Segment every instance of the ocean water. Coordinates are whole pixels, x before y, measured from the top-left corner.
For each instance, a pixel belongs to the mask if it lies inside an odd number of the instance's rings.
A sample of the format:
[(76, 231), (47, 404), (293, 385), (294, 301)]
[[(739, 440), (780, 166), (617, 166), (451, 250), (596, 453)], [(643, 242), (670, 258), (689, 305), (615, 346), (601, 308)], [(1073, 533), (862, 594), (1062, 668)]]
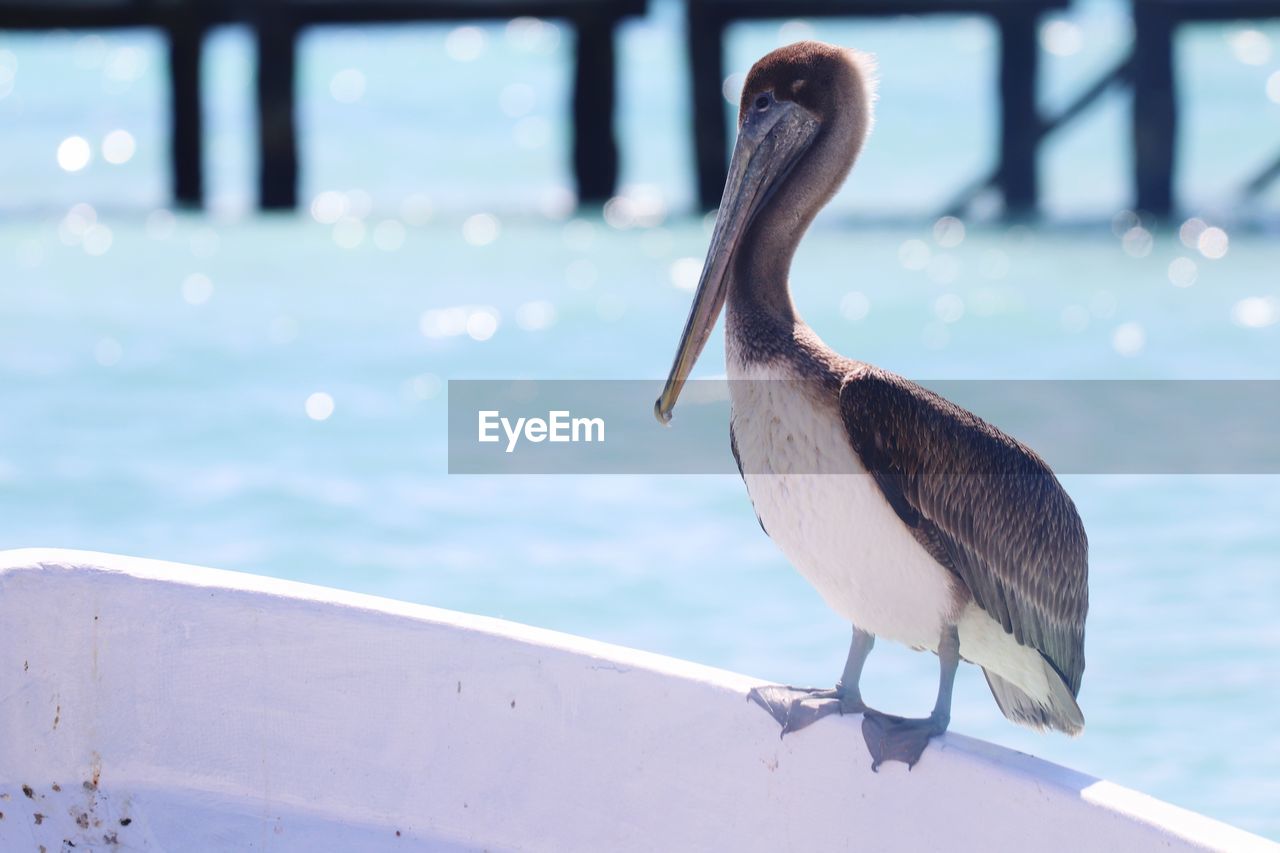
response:
[[(793, 683), (830, 684), (842, 665), (848, 632), (760, 531), (737, 477), (451, 477), (445, 473), (445, 381), (466, 378), (655, 378), (665, 377), (709, 230), (688, 214), (689, 176), (677, 6), (662, 4), (623, 35), (623, 133), (627, 198), (601, 215), (568, 216), (564, 156), (568, 34), (550, 25), (321, 31), (304, 42), (302, 76), (306, 212), (296, 216), (251, 217), (250, 64), (243, 32), (221, 32), (209, 47), (211, 217), (166, 214), (160, 43), (148, 33), (0, 36), (0, 211), (0, 546), (51, 545), (121, 552), (277, 575), (542, 625)], [(834, 348), (916, 378), (1280, 378), (1280, 249), (1264, 229), (1146, 231), (1112, 215), (1125, 202), (1124, 99), (1105, 103), (1048, 154), (1049, 210), (1073, 228), (936, 225), (927, 214), (991, 160), (990, 34), (978, 20), (813, 26), (818, 36), (867, 47), (880, 55), (880, 121), (857, 173), (801, 249), (792, 278), (800, 311)], [(1280, 839), (1280, 730), (1274, 686), (1280, 682), (1280, 481), (1273, 477), (1075, 476), (1064, 478), (1090, 531), (1092, 575), (1082, 738), (1025, 733), (1002, 719), (976, 669), (962, 669), (952, 725)], [(1187, 198), (1212, 223), (1230, 208), (1231, 189), (1274, 154), (1279, 107), (1267, 97), (1277, 30), (1235, 26), (1189, 29), (1178, 46), (1188, 61)], [(1116, 6), (1090, 3), (1045, 36), (1064, 55), (1049, 62), (1045, 99), (1052, 104), (1123, 50), (1126, 35)], [(910, 714), (932, 707), (935, 661), (882, 643), (868, 665), (864, 692), (873, 705)], [(734, 68), (808, 25), (735, 28), (729, 47)], [(92, 161), (78, 172), (59, 168), (57, 149), (72, 134), (91, 142)], [(136, 149), (122, 166), (106, 162), (100, 142), (117, 127), (129, 131)], [(724, 372), (718, 337), (697, 375)], [(864, 224), (887, 212), (899, 225)]]

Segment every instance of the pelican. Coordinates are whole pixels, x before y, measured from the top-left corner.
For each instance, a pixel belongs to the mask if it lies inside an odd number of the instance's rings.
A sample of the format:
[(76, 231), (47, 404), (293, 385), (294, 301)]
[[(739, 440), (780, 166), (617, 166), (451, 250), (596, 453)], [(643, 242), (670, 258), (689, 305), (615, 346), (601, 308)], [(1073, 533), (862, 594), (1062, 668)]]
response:
[[(726, 304), (726, 357), (731, 399), (730, 444), (760, 524), (795, 567), (853, 628), (847, 662), (834, 689), (762, 686), (748, 694), (778, 721), (785, 736), (833, 713), (859, 714), (873, 769), (892, 759), (914, 766), (929, 742), (948, 728), (954, 679), (961, 659), (981, 667), (997, 704), (1007, 718), (1022, 725), (1078, 734), (1085, 720), (1076, 701), (1084, 667), (1083, 641), (1087, 603), (1087, 539), (1077, 511), (1050, 469), (1033, 451), (972, 414), (903, 377), (833, 352), (798, 316), (789, 291), (789, 268), (797, 246), (813, 219), (845, 180), (871, 127), (874, 86), (870, 60), (851, 50), (808, 40), (779, 49), (757, 61), (746, 79), (740, 104), (737, 141), (703, 272), (668, 380), (654, 408), (659, 421), (668, 423), (683, 386)], [(859, 677), (877, 636), (936, 653), (941, 664), (937, 700), (928, 717), (911, 719), (880, 712), (863, 703)]]

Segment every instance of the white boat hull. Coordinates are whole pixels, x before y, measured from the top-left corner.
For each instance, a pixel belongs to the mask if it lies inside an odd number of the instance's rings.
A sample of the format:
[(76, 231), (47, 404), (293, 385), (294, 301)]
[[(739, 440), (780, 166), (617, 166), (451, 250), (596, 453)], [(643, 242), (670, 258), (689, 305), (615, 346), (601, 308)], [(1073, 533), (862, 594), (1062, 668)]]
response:
[(856, 718), (832, 719), (780, 741), (774, 721), (743, 697), (755, 679), (501, 621), (243, 574), (84, 552), (25, 550), (0, 555), (0, 850), (114, 850), (200, 850), (351, 851), (469, 849), (550, 851), (867, 849), (880, 850), (1275, 849), (1262, 839), (1099, 780), (954, 733), (932, 744), (913, 772), (892, 763), (873, 775)]

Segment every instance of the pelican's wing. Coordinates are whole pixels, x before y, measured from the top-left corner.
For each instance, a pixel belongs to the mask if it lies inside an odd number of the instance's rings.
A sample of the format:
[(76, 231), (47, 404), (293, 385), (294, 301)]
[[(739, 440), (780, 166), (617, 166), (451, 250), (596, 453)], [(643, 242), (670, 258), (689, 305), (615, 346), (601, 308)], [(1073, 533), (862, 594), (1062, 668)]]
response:
[(1087, 538), (1075, 507), (1047, 465), (1031, 450), (965, 410), (906, 379), (863, 365), (846, 379), (841, 389), (841, 414), (855, 450), (894, 509), (929, 553), (966, 583), (976, 603), (1021, 644), (1039, 651), (1077, 696), (1084, 667), (1083, 637), (1087, 605)]

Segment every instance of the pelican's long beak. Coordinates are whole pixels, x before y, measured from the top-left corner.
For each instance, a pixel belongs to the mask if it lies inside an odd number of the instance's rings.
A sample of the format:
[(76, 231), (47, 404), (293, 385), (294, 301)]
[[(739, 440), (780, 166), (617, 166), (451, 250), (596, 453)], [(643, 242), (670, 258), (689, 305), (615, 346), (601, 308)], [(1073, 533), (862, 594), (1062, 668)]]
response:
[(669, 423), (676, 402), (717, 321), (726, 298), (731, 270), (742, 238), (754, 219), (816, 136), (820, 123), (811, 113), (791, 101), (774, 101), (770, 92), (765, 109), (751, 108), (742, 123), (707, 256), (690, 313), (666, 384), (655, 405), (655, 415), (662, 424)]

